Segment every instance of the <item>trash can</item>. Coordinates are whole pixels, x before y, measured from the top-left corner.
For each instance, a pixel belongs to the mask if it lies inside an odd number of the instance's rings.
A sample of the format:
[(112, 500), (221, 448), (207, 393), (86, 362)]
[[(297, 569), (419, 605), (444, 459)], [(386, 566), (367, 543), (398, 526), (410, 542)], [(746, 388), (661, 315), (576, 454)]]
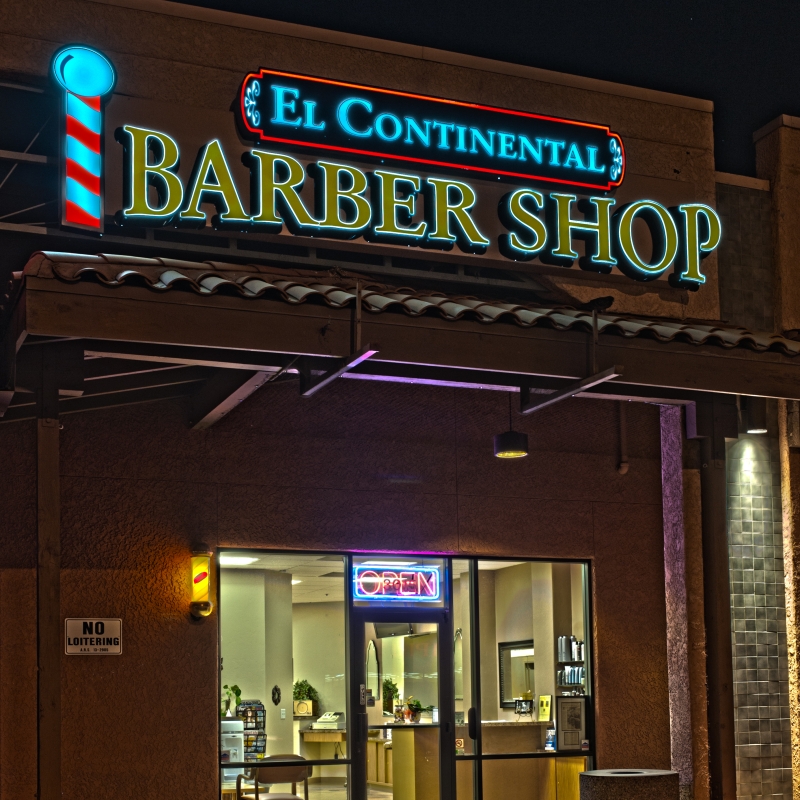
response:
[(580, 774), (580, 800), (679, 800), (679, 776), (677, 772), (660, 770), (633, 769), (587, 771)]

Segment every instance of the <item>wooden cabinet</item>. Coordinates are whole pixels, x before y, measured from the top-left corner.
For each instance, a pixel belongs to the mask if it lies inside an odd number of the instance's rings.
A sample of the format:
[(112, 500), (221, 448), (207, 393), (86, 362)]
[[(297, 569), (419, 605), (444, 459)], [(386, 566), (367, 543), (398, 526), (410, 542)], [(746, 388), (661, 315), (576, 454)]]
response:
[(369, 739), (367, 743), (367, 782), (380, 787), (392, 786), (393, 768), (393, 742), (382, 739)]

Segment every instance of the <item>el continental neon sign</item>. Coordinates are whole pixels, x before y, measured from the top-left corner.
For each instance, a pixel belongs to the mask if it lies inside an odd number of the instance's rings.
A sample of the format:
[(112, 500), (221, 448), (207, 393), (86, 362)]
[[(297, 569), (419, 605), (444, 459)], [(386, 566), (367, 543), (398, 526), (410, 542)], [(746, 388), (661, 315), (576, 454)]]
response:
[[(218, 212), (210, 219), (213, 227), (281, 233), (284, 226), (294, 235), (336, 237), (450, 250), (456, 245), (465, 252), (484, 253), (492, 242), (476, 223), (472, 211), (480, 199), (472, 185), (454, 178), (428, 177), (385, 169), (363, 170), (345, 163), (321, 159), (304, 167), (298, 159), (282, 153), (253, 148), (242, 157), (250, 168), (250, 200), (248, 213), (219, 140), (213, 140), (201, 148), (186, 187), (177, 173), (181, 153), (177, 142), (164, 132), (126, 124), (115, 132), (124, 149), (124, 209), (116, 215), (119, 224), (205, 226), (207, 215), (200, 205), (213, 204)], [(507, 193), (498, 207), (498, 217), (505, 230), (498, 237), (499, 251), (507, 258), (523, 262), (537, 257), (543, 262), (568, 267), (578, 260), (582, 269), (608, 274), (615, 266), (635, 281), (652, 281), (671, 269), (670, 282), (694, 290), (705, 282), (700, 263), (720, 243), (721, 225), (715, 210), (702, 203), (683, 204), (669, 210), (655, 200), (641, 200), (616, 208), (614, 197), (590, 197), (579, 200), (576, 194), (521, 188)], [(634, 222), (641, 219), (649, 232), (653, 247), (648, 259), (641, 254), (634, 239)], [(313, 208), (309, 208), (300, 193), (309, 178), (314, 188)], [(585, 240), (585, 255), (581, 257), (573, 247), (575, 239)], [(154, 205), (150, 188), (155, 188), (158, 202)]]
[(238, 117), (243, 135), (256, 140), (358, 155), (565, 185), (606, 191), (623, 183), (625, 159), (621, 137), (606, 126), (318, 78), (264, 69), (245, 78), (240, 91)]
[[(206, 227), (208, 203), (217, 209), (209, 223), (216, 228), (281, 233), (285, 227), (294, 235), (355, 239), (483, 254), (494, 243), (502, 256), (518, 262), (538, 258), (542, 263), (608, 273), (615, 267), (635, 281), (651, 281), (667, 274), (671, 284), (695, 290), (705, 282), (701, 261), (719, 245), (722, 225), (714, 209), (702, 203), (684, 203), (670, 209), (648, 198), (620, 205), (606, 193), (623, 183), (626, 165), (622, 139), (605, 126), (262, 69), (244, 78), (235, 111), (240, 132), (258, 143), (241, 157), (249, 169), (248, 203), (244, 203), (220, 140), (214, 139), (201, 147), (188, 180), (180, 175), (180, 145), (168, 132), (125, 123), (114, 134), (123, 147), (123, 208), (115, 215), (119, 225)], [(114, 67), (104, 55), (84, 46), (71, 46), (56, 52), (51, 68), (65, 95), (65, 134), (62, 138), (62, 225), (101, 233), (105, 224), (103, 97), (111, 92), (115, 79)], [(500, 200), (487, 201), (463, 175), (513, 184)], [(305, 165), (273, 144), (327, 155)], [(376, 166), (364, 169), (340, 160), (350, 154)], [(576, 240), (583, 240), (583, 256), (575, 249)]]

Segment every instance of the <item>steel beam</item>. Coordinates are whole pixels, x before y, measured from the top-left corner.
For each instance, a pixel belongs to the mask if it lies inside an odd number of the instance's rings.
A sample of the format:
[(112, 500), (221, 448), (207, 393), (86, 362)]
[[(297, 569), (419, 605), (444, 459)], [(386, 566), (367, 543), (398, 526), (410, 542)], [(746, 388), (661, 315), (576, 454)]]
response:
[(244, 370), (221, 369), (192, 396), (190, 416), (190, 427), (194, 430), (205, 430), (217, 422), (269, 380), (272, 373), (264, 371), (255, 372)]
[(308, 370), (301, 370), (300, 394), (304, 397), (310, 397), (327, 385), (379, 352), (378, 345), (367, 344), (357, 352), (340, 359), (335, 367), (318, 376), (312, 376)]
[(530, 390), (526, 387), (522, 387), (520, 394), (520, 414), (528, 414), (574, 396), (600, 384), (622, 375), (624, 368), (620, 365), (616, 365), (601, 372), (573, 383), (560, 390), (544, 396), (538, 396), (536, 400), (530, 400)]

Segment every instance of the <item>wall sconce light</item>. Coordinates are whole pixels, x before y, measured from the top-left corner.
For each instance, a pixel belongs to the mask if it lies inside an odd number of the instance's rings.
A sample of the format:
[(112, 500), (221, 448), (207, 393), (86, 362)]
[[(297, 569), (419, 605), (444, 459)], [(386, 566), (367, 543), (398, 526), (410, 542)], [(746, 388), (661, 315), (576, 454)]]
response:
[(198, 549), (193, 552), (191, 559), (191, 594), (190, 611), (192, 615), (198, 619), (210, 615), (213, 609), (213, 604), (210, 599), (210, 585), (212, 553), (207, 549)]
[(526, 457), (528, 454), (528, 438), (527, 434), (513, 430), (511, 400), (511, 392), (508, 396), (509, 402), (509, 430), (494, 436), (494, 455), (499, 458), (509, 459)]
[(740, 433), (757, 434), (768, 434), (767, 415), (767, 401), (765, 397), (745, 396), (740, 396), (739, 400), (740, 408)]

